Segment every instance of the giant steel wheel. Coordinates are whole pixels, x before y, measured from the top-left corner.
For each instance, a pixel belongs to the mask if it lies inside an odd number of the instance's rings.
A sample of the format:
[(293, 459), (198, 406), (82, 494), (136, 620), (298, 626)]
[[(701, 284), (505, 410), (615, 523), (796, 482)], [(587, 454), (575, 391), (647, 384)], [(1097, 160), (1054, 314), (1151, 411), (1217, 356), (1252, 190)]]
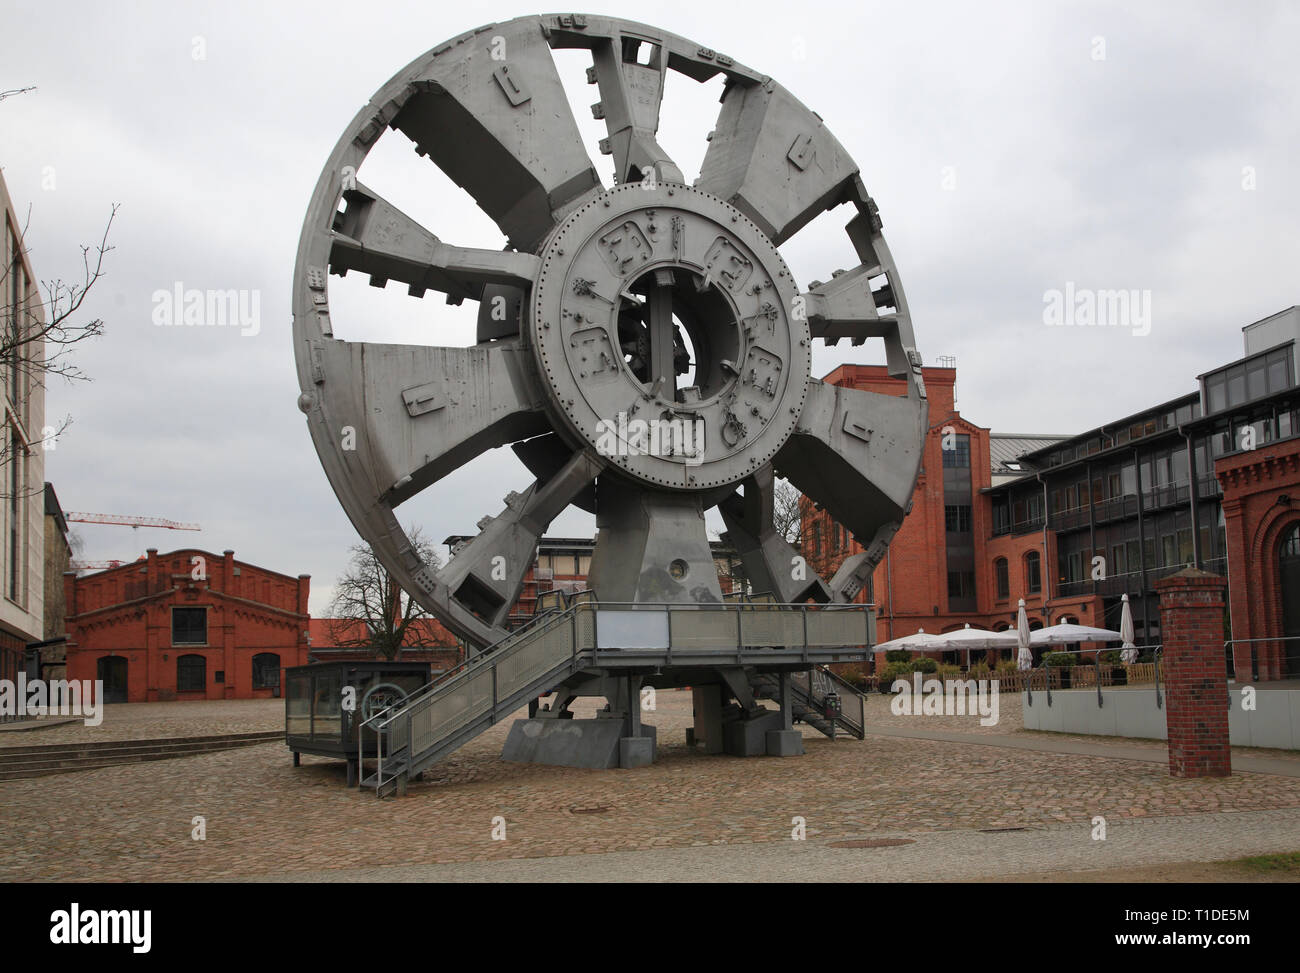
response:
[[(546, 15), (479, 28), (438, 46), (403, 69), (356, 115), (325, 164), (305, 218), (294, 279), (294, 341), (303, 410), (326, 474), (355, 527), (411, 595), (474, 646), (500, 639), (543, 531), (571, 503), (596, 512), (599, 532), (590, 581), (601, 601), (711, 602), (721, 600), (702, 513), (718, 506), (754, 586), (786, 602), (852, 600), (866, 583), (903, 517), (918, 473), (928, 410), (904, 292), (857, 166), (819, 118), (776, 82), (710, 49), (654, 27), (602, 16)], [(435, 347), (348, 342), (333, 337), (328, 277), (352, 271), (369, 275), (373, 285), (400, 282), (417, 298), (431, 291), (480, 302), (475, 346)], [(438, 570), (422, 562), (394, 515), (398, 506), (489, 449), (510, 444), (536, 479), (506, 497), (504, 510), (479, 522), (479, 533)], [(501, 251), (455, 246), (413, 220), (354, 177), (386, 127), (407, 135), (418, 151), (469, 193), (509, 240)], [(699, 177), (690, 185), (656, 140), (665, 75), (670, 69), (701, 83), (722, 73), (725, 93)], [(865, 549), (826, 581), (805, 570), (772, 525), (774, 475), (783, 476), (846, 527)], [(844, 204), (855, 211), (845, 227), (860, 264), (801, 292), (777, 249), (823, 211)], [(810, 377), (811, 341), (884, 339), (890, 375), (907, 380), (903, 397), (827, 385)], [(599, 150), (614, 157), (616, 185), (603, 186), (579, 134), (551, 52), (564, 47), (591, 51), (587, 80), (600, 90), (593, 112), (609, 129)]]

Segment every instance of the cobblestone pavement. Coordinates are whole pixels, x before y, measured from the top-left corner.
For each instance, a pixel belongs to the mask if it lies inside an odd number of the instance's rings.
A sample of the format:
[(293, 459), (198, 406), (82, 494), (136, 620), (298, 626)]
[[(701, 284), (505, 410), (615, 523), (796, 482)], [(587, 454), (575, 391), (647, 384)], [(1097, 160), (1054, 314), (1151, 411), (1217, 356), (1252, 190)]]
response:
[(831, 881), (929, 882), (1012, 879), (1023, 874), (1041, 880), (1045, 871), (1068, 880), (1086, 877), (1086, 872), (1192, 861), (1209, 862), (1300, 846), (1300, 808), (1283, 810), (1205, 814), (1160, 818), (1120, 819), (1108, 824), (1105, 840), (1095, 840), (1091, 823), (1043, 825), (1024, 831), (992, 833), (975, 831), (905, 832), (881, 837), (908, 839), (915, 843), (875, 848), (843, 848), (825, 840), (765, 842), (761, 844), (658, 849), (556, 858), (354, 869), (246, 876), (253, 881), (492, 882), (603, 881), (680, 882)]
[[(280, 743), (172, 760), (0, 783), (1, 880), (176, 880), (321, 873), (429, 865), (754, 845), (751, 871), (769, 855), (803, 854), (832, 840), (1010, 827), (1045, 828), (1088, 838), (1093, 816), (1104, 815), (1111, 827), (1159, 819), (1145, 834), (1163, 836), (1190, 857), (1201, 853), (1201, 844), (1185, 843), (1173, 825), (1181, 816), (1300, 809), (1300, 779), (1259, 774), (1191, 781), (1171, 779), (1162, 765), (1099, 755), (1075, 755), (886, 736), (830, 741), (805, 726), (806, 757), (782, 759), (705, 756), (684, 745), (691, 712), (689, 692), (659, 692), (658, 710), (647, 718), (660, 729), (660, 759), (651, 767), (625, 771), (593, 771), (503, 763), (498, 757), (509, 723), (496, 726), (429, 771), (404, 799), (377, 801), (371, 793), (344, 788), (342, 763), (306, 756), (297, 769)], [(246, 721), (250, 729), (275, 727), (280, 703), (163, 704), (158, 720), (181, 720), (184, 735), (215, 731), (197, 716), (176, 711), (212, 705), (222, 721)], [(951, 877), (1011, 832), (965, 840), (940, 836), (926, 840)], [(113, 720), (150, 729), (142, 735), (158, 735), (159, 722), (142, 707), (138, 721)], [(790, 842), (793, 817), (806, 818), (808, 842)], [(194, 816), (206, 818), (206, 841), (191, 839)], [(495, 817), (505, 820), (507, 841), (491, 840)], [(835, 849), (848, 857), (899, 849)], [(1233, 854), (1248, 853), (1234, 837)]]
[(277, 699), (180, 702), (111, 704), (105, 707), (102, 721), (99, 726), (87, 726), (82, 721), (23, 732), (0, 733), (0, 747), (27, 747), (92, 742), (257, 732), (284, 728), (284, 701)]

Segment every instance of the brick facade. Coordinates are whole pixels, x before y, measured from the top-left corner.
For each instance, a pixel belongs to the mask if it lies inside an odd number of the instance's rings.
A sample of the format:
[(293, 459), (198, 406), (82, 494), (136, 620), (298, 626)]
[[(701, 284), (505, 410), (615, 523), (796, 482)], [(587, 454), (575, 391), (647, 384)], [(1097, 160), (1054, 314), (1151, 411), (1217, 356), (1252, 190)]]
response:
[[(877, 642), (882, 642), (919, 631), (938, 634), (962, 628), (965, 624), (995, 630), (1014, 628), (1019, 598), (1024, 597), (1033, 629), (1056, 623), (1063, 617), (1083, 625), (1104, 626), (1102, 598), (1090, 595), (1051, 599), (1049, 592), (1058, 557), (1052, 531), (993, 536), (991, 489), (990, 430), (961, 417), (955, 403), (955, 368), (923, 368), (930, 409), (930, 427), (910, 510), (873, 577), (874, 601), (877, 607)], [(969, 464), (971, 483), (971, 530), (974, 553), (975, 606), (970, 610), (950, 606), (945, 548), (944, 440), (947, 434), (969, 437)], [(823, 512), (804, 506), (804, 548), (811, 567), (827, 579), (846, 558), (863, 549)], [(904, 382), (889, 376), (884, 366), (842, 365), (824, 378), (828, 383), (892, 395), (904, 393)], [(1039, 590), (1030, 591), (1026, 558), (1033, 552), (1039, 555)], [(1000, 558), (1008, 559), (1008, 584), (1005, 598), (998, 593), (995, 565)], [(980, 661), (983, 651), (971, 653), (972, 661)], [(877, 666), (883, 662), (883, 653), (877, 653)], [(868, 599), (865, 590), (858, 600)]]
[[(1228, 554), (1229, 596), (1233, 640), (1281, 638), (1286, 635), (1283, 613), (1284, 594), (1280, 574), (1280, 550), (1289, 533), (1300, 523), (1300, 439), (1290, 439), (1219, 458), (1214, 467), (1223, 489), (1223, 506)], [(1287, 674), (1286, 656), (1292, 657), (1291, 672), (1297, 671), (1296, 657), (1300, 655), (1300, 642), (1261, 642), (1253, 644), (1260, 680), (1280, 679)], [(1236, 676), (1239, 682), (1251, 679), (1251, 644), (1242, 642), (1233, 646)]]
[(1229, 776), (1231, 772), (1228, 714), (1227, 676), (1223, 644), (1224, 579), (1220, 576), (1190, 568), (1154, 583), (1160, 598), (1161, 629), (1164, 634), (1164, 665), (1166, 677), (1166, 710), (1170, 775), (1177, 777)]
[[(105, 689), (110, 701), (140, 702), (179, 699), (239, 699), (276, 696), (284, 668), (308, 663), (309, 575), (292, 577), (236, 560), (229, 549), (220, 556), (193, 548), (162, 554), (151, 548), (143, 560), (79, 578), (70, 572), (64, 576), (67, 611), (67, 677), (73, 679), (108, 678)], [(189, 609), (180, 616), (193, 624), (181, 630), (176, 629), (176, 611)]]

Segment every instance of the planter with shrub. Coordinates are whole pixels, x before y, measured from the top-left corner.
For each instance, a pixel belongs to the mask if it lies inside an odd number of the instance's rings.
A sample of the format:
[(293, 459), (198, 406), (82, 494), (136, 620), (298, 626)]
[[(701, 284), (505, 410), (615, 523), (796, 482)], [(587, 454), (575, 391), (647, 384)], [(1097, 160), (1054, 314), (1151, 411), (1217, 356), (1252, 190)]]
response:
[(898, 679), (909, 679), (913, 671), (911, 661), (895, 661), (887, 663), (878, 675), (878, 690), (884, 694), (891, 694), (894, 681)]
[(1060, 688), (1065, 689), (1070, 688), (1072, 683), (1072, 669), (1076, 664), (1076, 658), (1073, 654), (1062, 652), (1050, 652), (1044, 658), (1044, 664), (1049, 668), (1060, 669)]

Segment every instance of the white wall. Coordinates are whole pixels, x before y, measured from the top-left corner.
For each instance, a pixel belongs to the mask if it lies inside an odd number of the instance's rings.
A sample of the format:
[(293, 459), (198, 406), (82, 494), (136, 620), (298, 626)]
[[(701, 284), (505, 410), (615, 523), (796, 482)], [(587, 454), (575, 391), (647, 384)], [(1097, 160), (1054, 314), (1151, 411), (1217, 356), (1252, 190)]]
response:
[[(1031, 704), (1026, 693), (1021, 694), (1025, 728), (1068, 733), (1154, 739), (1167, 739), (1166, 713), (1167, 693), (1163, 708), (1156, 708), (1154, 688), (1127, 690), (1102, 689), (1102, 707), (1098, 707), (1096, 689), (1053, 691), (1050, 707), (1045, 691), (1034, 691)], [(1240, 687), (1230, 684), (1229, 739), (1230, 745), (1300, 750), (1300, 690), (1255, 690), (1253, 710), (1243, 710)]]

